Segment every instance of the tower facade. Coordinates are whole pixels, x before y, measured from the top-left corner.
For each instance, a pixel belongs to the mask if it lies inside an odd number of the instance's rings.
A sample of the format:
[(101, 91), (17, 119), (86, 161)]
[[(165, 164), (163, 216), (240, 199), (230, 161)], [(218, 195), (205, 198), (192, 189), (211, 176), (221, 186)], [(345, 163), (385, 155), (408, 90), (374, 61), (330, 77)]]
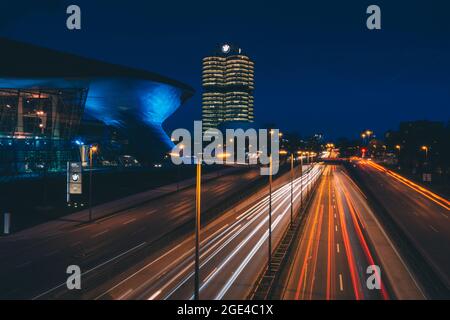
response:
[(254, 62), (247, 56), (243, 54), (241, 49), (228, 44), (223, 44), (216, 53), (203, 59), (202, 83), (203, 90), (202, 99), (202, 111), (203, 129), (216, 128), (223, 123), (236, 121), (247, 122), (254, 122)]

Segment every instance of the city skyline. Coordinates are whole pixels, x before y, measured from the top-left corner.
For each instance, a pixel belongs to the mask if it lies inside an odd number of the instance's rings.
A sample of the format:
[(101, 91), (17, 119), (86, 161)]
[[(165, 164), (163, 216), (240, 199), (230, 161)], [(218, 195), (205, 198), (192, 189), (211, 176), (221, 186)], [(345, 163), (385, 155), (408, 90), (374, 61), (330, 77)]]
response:
[[(258, 87), (255, 91), (255, 99), (258, 103), (258, 122), (262, 125), (269, 122), (282, 124), (283, 130), (297, 131), (304, 136), (323, 131), (328, 138), (351, 137), (364, 128), (369, 127), (380, 133), (396, 127), (399, 122), (420, 119), (448, 121), (448, 107), (450, 99), (446, 88), (450, 85), (448, 56), (449, 46), (443, 39), (450, 26), (445, 16), (449, 4), (443, 2), (431, 7), (423, 8), (418, 1), (408, 1), (406, 7), (400, 3), (378, 2), (383, 11), (383, 29), (378, 31), (369, 31), (365, 26), (365, 4), (337, 4), (323, 3), (295, 5), (288, 2), (283, 5), (266, 6), (240, 3), (240, 15), (231, 14), (232, 2), (229, 7), (218, 10), (217, 5), (203, 6), (201, 2), (185, 8), (182, 3), (174, 15), (168, 6), (160, 3), (150, 7), (136, 1), (130, 10), (130, 15), (123, 16), (119, 6), (100, 2), (92, 3), (79, 1), (85, 18), (84, 27), (77, 33), (71, 33), (64, 26), (64, 4), (40, 3), (38, 7), (30, 2), (25, 11), (20, 9), (22, 19), (12, 20), (13, 13), (3, 18), (0, 30), (2, 35), (117, 63), (135, 66), (165, 74), (192, 85), (196, 90), (194, 98), (168, 119), (165, 128), (169, 131), (179, 127), (188, 127), (201, 118), (201, 60), (215, 44), (226, 42), (239, 43), (254, 60), (258, 68), (255, 76), (258, 80)], [(191, 17), (208, 17), (191, 23)], [(18, 7), (8, 6), (9, 12), (17, 12)], [(128, 16), (138, 17), (129, 21)], [(97, 40), (100, 36), (103, 40), (101, 44)]]
[[(320, 311), (335, 308), (327, 300), (450, 300), (450, 219), (450, 41), (450, 3), (420, 0), (370, 1), (236, 1), (155, 2), (132, 0), (126, 2), (49, 0), (19, 2), (0, 2), (0, 266), (0, 300), (13, 300), (145, 300), (154, 314), (212, 319), (230, 316), (285, 319), (307, 306)], [(354, 314), (362, 315), (368, 309), (358, 303), (350, 305)], [(382, 313), (394, 303), (379, 303)], [(325, 308), (305, 301), (318, 299)]]

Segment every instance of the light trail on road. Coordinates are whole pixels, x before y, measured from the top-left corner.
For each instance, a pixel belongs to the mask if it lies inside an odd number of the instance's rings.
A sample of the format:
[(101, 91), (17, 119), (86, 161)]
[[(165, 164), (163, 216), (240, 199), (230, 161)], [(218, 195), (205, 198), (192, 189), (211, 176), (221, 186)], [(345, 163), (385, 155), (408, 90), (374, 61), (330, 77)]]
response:
[[(341, 167), (327, 166), (323, 174), (323, 178), (315, 196), (313, 204), (310, 208), (304, 231), (298, 240), (299, 242), (283, 290), (283, 298), (299, 300), (324, 299), (328, 300), (335, 299), (390, 299), (383, 281), (380, 290), (371, 290), (366, 286), (367, 275), (366, 270), (368, 266), (378, 264), (367, 243), (364, 222), (359, 211), (366, 200), (357, 188), (352, 183)], [(380, 274), (376, 274), (379, 279), (383, 279)]]
[[(217, 299), (244, 298), (251, 289), (256, 278), (267, 262), (267, 251), (262, 249), (267, 246), (269, 195), (265, 195), (244, 210), (237, 212), (222, 222), (213, 222), (211, 226), (207, 226), (202, 233), (205, 238), (201, 241), (200, 262), (201, 283), (200, 292), (202, 299)], [(192, 237), (189, 237), (173, 249), (166, 252), (164, 256), (157, 261), (151, 261), (148, 265), (118, 284), (101, 294), (96, 298), (118, 298), (127, 292), (126, 299), (193, 299), (193, 261), (192, 257), (194, 252)], [(272, 193), (273, 219), (272, 230), (274, 237), (274, 244), (280, 240), (281, 235), (290, 222), (289, 217), (286, 213), (290, 210), (290, 184), (288, 181)], [(323, 167), (319, 165), (313, 168), (308, 174), (294, 180), (293, 184), (294, 194), (294, 205), (298, 208), (301, 192), (305, 193), (310, 183), (314, 182), (321, 174)], [(245, 288), (241, 287), (245, 282)]]

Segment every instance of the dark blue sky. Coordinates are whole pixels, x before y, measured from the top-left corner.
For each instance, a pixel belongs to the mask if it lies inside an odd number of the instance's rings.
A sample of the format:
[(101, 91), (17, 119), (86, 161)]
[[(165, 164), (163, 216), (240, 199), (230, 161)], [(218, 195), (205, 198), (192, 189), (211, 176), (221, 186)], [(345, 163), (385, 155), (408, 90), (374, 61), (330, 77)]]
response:
[[(201, 118), (201, 58), (213, 50), (216, 44), (227, 41), (239, 44), (255, 62), (255, 116), (259, 123), (276, 123), (281, 129), (307, 134), (323, 132), (329, 137), (356, 136), (361, 129), (370, 128), (379, 133), (397, 126), (400, 121), (423, 119), (446, 121), (450, 120), (450, 2), (445, 0), (335, 1), (304, 1), (298, 0), (286, 1), (204, 0), (144, 1), (52, 1), (48, 0), (32, 1), (1, 1), (0, 8), (0, 35), (103, 60), (147, 69), (188, 83), (197, 90), (197, 94), (166, 121), (166, 128), (192, 127), (192, 120)], [(82, 10), (82, 31), (68, 31), (65, 26), (65, 10), (68, 4), (78, 4)], [(371, 4), (378, 4), (382, 11), (382, 31), (369, 31), (366, 27), (366, 7)]]

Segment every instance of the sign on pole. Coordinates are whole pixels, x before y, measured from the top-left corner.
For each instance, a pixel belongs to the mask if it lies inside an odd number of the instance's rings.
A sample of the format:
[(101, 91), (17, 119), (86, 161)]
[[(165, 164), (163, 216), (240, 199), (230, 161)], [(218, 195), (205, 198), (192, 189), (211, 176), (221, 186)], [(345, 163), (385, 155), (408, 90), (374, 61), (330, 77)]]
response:
[(70, 199), (70, 195), (75, 194), (82, 194), (82, 163), (80, 162), (68, 162), (67, 165), (67, 201), (68, 203)]

